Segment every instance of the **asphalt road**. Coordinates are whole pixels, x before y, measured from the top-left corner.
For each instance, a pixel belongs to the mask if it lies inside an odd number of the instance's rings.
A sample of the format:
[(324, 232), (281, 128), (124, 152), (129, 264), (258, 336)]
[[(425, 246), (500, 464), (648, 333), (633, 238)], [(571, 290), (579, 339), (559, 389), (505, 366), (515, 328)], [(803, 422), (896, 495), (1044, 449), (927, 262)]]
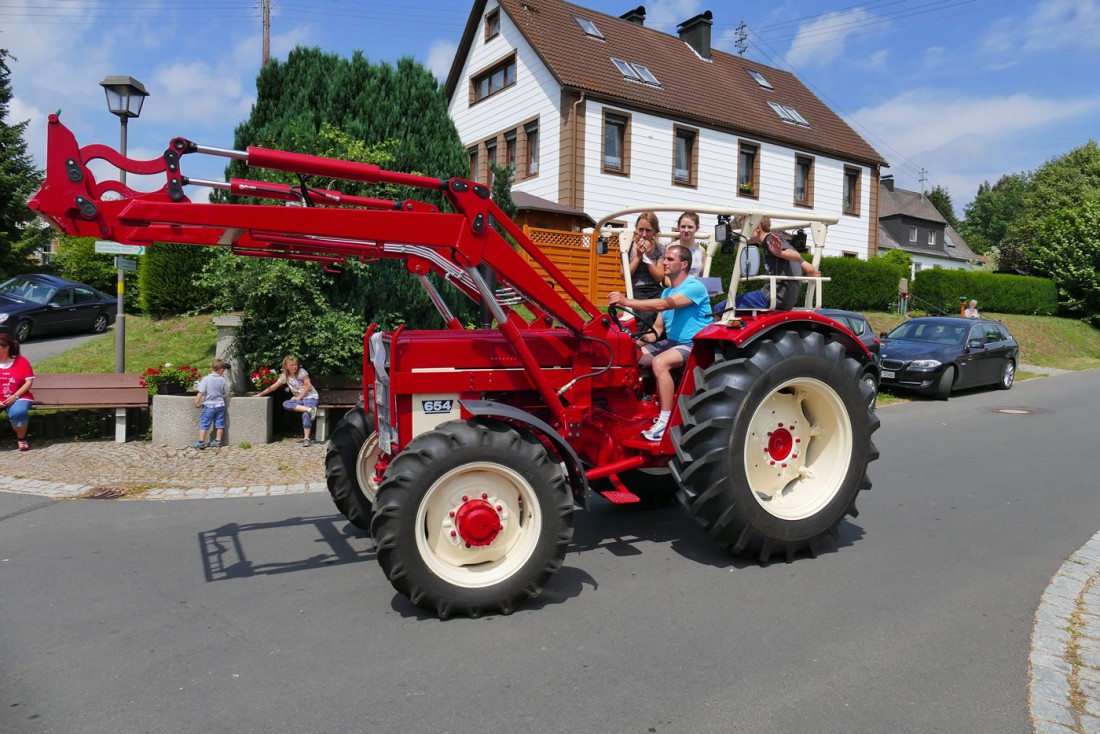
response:
[[(859, 501), (860, 512), (818, 558), (760, 567), (721, 553), (679, 509), (637, 513), (594, 500), (591, 512), (577, 514), (577, 534), (564, 567), (540, 599), (510, 616), (436, 621), (395, 594), (376, 564), (369, 539), (358, 536), (321, 494), (247, 500), (60, 502), (0, 493), (0, 732), (23, 733), (235, 732), (717, 732), (954, 732), (1006, 734), (1030, 732), (1026, 691), (1029, 635), (1040, 595), (1060, 563), (1100, 529), (1100, 499), (1094, 469), (1100, 418), (1089, 396), (1100, 390), (1100, 370), (1025, 381), (1009, 392), (985, 391), (885, 407), (876, 440), (883, 457), (872, 465), (873, 488)], [(991, 412), (996, 407), (1035, 409), (1031, 414)]]
[(21, 354), (31, 362), (32, 366), (45, 359), (66, 351), (95, 338), (102, 337), (110, 340), (113, 346), (115, 325), (112, 325), (105, 334), (101, 335), (88, 333), (80, 334), (48, 335), (37, 337), (32, 333), (27, 342), (20, 344)]

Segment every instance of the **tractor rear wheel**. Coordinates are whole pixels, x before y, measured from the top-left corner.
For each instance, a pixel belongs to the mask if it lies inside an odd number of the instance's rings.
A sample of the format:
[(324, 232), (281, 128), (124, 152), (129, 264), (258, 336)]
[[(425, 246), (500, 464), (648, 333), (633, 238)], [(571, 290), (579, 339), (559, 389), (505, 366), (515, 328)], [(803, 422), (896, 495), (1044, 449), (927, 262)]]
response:
[(870, 436), (880, 425), (862, 388), (860, 363), (846, 354), (843, 347), (816, 332), (792, 330), (765, 335), (743, 349), (731, 344), (717, 346), (714, 364), (696, 372), (696, 391), (679, 401), (684, 423), (672, 431), (677, 454), (671, 466), (680, 487), (679, 500), (712, 537), (735, 553), (767, 562), (774, 553), (791, 561), (801, 550), (815, 555), (824, 535), (838, 536), (838, 524), (847, 515), (857, 516), (855, 502), (859, 491), (870, 488), (866, 465), (879, 456)]
[(450, 421), (414, 438), (389, 466), (377, 496), (371, 528), (378, 560), (395, 589), (419, 606), (433, 610), (441, 619), (457, 613), (476, 617), (487, 611), (508, 614), (524, 599), (537, 597), (551, 576), (561, 567), (572, 535), (573, 500), (561, 468), (535, 437), (497, 420)]
[(356, 527), (369, 531), (372, 512), (372, 507), (378, 488), (374, 478), (379, 452), (373, 413), (357, 407), (349, 411), (339, 423), (329, 439), (325, 460), (327, 485), (337, 509)]

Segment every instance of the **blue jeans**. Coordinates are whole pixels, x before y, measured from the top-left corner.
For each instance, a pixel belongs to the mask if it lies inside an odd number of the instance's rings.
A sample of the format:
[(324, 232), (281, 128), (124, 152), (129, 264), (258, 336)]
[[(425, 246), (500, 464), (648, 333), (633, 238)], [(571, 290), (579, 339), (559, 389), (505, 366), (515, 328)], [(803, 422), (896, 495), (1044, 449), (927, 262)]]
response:
[(21, 427), (28, 425), (28, 413), (33, 403), (32, 399), (20, 398), (7, 408), (8, 417), (11, 425), (14, 427)]
[[(283, 402), (284, 409), (294, 412), (298, 406), (303, 406), (307, 408), (316, 408), (318, 404), (318, 398), (309, 398), (300, 400), (290, 399)], [(303, 427), (306, 429), (312, 429), (313, 422), (309, 412), (303, 412), (302, 417)]]
[(217, 429), (225, 429), (226, 406), (207, 406), (203, 405), (199, 426), (201, 431), (206, 431), (210, 429), (212, 425)]

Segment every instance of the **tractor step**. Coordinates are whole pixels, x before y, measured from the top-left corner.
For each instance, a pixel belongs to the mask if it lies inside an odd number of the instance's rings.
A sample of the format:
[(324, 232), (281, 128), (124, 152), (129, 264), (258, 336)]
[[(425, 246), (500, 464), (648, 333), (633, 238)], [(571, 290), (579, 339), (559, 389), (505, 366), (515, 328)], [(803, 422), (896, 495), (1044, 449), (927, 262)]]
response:
[(641, 498), (630, 491), (621, 481), (617, 475), (613, 474), (607, 477), (613, 488), (597, 492), (606, 499), (615, 504), (629, 504), (641, 502)]

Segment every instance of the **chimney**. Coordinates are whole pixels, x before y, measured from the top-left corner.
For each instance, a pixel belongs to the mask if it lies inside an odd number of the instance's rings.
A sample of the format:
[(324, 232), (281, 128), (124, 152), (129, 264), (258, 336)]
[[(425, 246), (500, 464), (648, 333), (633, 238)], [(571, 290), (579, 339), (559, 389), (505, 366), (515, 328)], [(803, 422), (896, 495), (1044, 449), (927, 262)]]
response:
[(646, 11), (644, 6), (638, 6), (638, 7), (621, 15), (620, 18), (640, 26), (644, 26)]
[(892, 174), (883, 175), (880, 180), (882, 185), (890, 192), (894, 192), (894, 178)]
[(709, 10), (705, 12), (687, 20), (677, 26), (680, 39), (689, 45), (703, 58), (709, 60), (711, 56), (711, 30), (713, 15)]

